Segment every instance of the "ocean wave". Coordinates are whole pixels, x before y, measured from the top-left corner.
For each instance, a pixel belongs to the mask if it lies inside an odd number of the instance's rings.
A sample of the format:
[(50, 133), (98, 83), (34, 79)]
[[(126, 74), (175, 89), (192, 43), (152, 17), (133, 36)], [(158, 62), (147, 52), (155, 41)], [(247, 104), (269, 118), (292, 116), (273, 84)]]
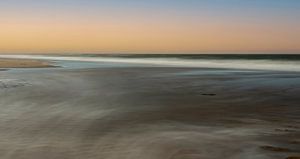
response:
[(142, 64), (155, 66), (178, 67), (185, 67), (208, 68), (212, 68), (235, 69), (260, 70), (285, 71), (293, 71), (300, 72), (300, 61), (288, 60), (266, 60), (268, 59), (260, 60), (262, 59), (257, 60), (249, 59), (250, 60), (244, 59), (186, 59), (173, 57), (171, 58), (134, 58), (112, 57), (92, 57), (70, 56), (54, 56), (32, 55), (0, 55), (0, 58), (8, 58), (31, 59), (49, 60), (66, 61), (71, 61), (94, 62), (104, 62), (119, 63), (138, 64)]

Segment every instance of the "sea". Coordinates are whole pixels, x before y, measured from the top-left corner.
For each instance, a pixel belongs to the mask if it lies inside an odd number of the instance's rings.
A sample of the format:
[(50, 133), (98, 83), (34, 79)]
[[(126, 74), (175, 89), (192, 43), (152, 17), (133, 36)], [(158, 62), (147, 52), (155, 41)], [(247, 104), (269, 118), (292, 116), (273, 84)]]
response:
[(281, 71), (289, 71), (300, 72), (300, 54), (73, 54), (64, 55), (52, 54), (47, 55), (0, 55), (0, 58), (9, 58), (32, 59), (36, 59), (58, 61), (68, 61), (87, 62), (110, 63), (132, 64), (149, 66), (168, 67), (181, 67), (204, 68), (210, 68), (233, 69), (258, 70)]

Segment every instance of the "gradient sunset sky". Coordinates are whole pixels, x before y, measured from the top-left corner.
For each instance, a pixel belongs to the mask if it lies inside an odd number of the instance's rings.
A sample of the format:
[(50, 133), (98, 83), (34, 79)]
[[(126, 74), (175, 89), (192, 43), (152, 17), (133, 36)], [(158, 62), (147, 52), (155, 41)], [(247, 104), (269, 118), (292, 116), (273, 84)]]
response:
[(0, 0), (0, 54), (7, 53), (236, 53), (300, 53), (300, 0)]

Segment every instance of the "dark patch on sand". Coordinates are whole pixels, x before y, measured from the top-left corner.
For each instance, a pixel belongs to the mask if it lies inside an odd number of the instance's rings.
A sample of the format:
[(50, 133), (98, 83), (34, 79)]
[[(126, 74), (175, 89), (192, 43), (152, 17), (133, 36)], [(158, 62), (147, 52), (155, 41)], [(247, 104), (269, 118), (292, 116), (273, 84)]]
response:
[(216, 96), (216, 94), (210, 93), (204, 93), (201, 95), (206, 96)]
[(290, 156), (285, 159), (300, 159), (300, 156)]
[(277, 147), (271, 146), (261, 146), (260, 148), (264, 150), (266, 150), (276, 152), (294, 152), (296, 151), (286, 148)]
[(292, 141), (289, 143), (294, 144), (300, 144), (300, 141)]
[(282, 132), (298, 132), (296, 130), (288, 129), (283, 129), (277, 128), (279, 129), (275, 129), (275, 131)]
[(286, 127), (290, 128), (295, 129), (300, 129), (300, 127), (296, 126), (289, 125)]

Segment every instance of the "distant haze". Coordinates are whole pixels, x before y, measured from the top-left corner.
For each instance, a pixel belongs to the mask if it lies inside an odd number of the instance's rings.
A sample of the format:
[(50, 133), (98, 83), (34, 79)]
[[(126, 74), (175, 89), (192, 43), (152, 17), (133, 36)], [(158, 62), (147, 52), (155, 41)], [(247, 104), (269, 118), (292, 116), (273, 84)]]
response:
[(0, 54), (23, 53), (202, 53), (275, 53), (300, 53), (300, 0), (295, 0), (1, 0), (0, 5)]

